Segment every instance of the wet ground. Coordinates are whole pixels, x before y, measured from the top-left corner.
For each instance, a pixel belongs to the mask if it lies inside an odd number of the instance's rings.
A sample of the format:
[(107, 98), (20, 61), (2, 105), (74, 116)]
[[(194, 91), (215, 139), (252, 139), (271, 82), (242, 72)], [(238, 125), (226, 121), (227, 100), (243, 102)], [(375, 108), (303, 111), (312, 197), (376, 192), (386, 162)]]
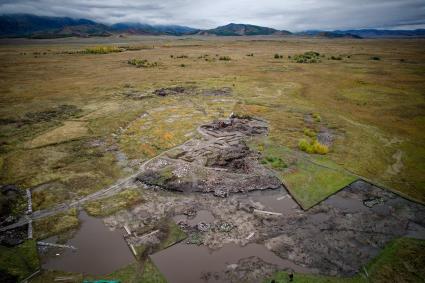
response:
[(148, 162), (131, 184), (143, 193), (144, 202), (128, 210), (124, 210), (103, 219), (104, 224), (116, 232), (112, 232), (103, 225), (101, 220), (82, 214), (84, 221), (79, 232), (67, 243), (83, 248), (74, 253), (68, 250), (63, 252), (63, 256), (52, 256), (43, 264), (44, 268), (100, 274), (113, 271), (134, 260), (119, 231), (124, 226), (133, 231), (130, 242), (134, 245), (158, 245), (161, 241), (159, 224), (174, 220), (188, 236), (184, 241), (156, 253), (151, 248), (150, 256), (155, 264), (171, 283), (188, 282), (257, 282), (276, 271), (281, 270), (340, 276), (353, 276), (368, 263), (393, 239), (405, 236), (425, 239), (425, 207), (363, 181), (357, 181), (307, 211), (302, 210), (271, 171), (258, 162), (258, 154), (249, 150), (242, 141), (248, 136), (268, 133), (265, 121), (234, 117), (229, 120), (215, 122), (198, 128), (202, 138), (196, 138)]
[[(217, 203), (207, 197), (195, 198), (189, 202), (195, 207), (203, 205), (200, 215), (192, 219), (212, 223), (211, 229), (201, 233), (203, 241), (201, 245), (187, 245), (185, 241), (151, 256), (155, 264), (171, 283), (186, 282), (258, 282), (253, 275), (259, 272), (266, 276), (273, 271), (282, 270), (329, 275), (352, 276), (377, 255), (388, 242), (398, 237), (407, 236), (425, 239), (425, 209), (422, 205), (411, 202), (392, 193), (369, 184), (363, 181), (357, 181), (308, 211), (302, 211), (284, 190), (257, 192), (235, 196)], [(224, 233), (215, 227), (224, 221), (234, 226), (231, 231)], [(187, 215), (175, 215), (175, 221), (187, 221)], [(211, 213), (205, 213), (207, 204)], [(282, 214), (269, 214), (265, 212), (274, 212)], [(256, 213), (259, 209), (266, 213)], [(209, 217), (214, 215), (214, 221)]]
[(310, 273), (315, 271), (297, 265), (287, 260), (281, 258), (277, 256), (272, 252), (266, 249), (264, 245), (253, 243), (247, 245), (243, 247), (235, 244), (227, 244), (217, 250), (211, 250), (204, 246), (190, 245), (183, 243), (179, 243), (167, 249), (152, 255), (151, 258), (156, 266), (162, 271), (168, 282), (173, 283), (196, 283), (202, 280), (210, 282), (226, 282), (225, 271), (236, 269), (240, 260), (252, 257), (254, 256), (269, 264), (273, 265), (277, 268), (290, 268), (297, 272)]
[(81, 227), (66, 244), (77, 248), (77, 250), (62, 248), (50, 248), (43, 247), (41, 252), (42, 258), (42, 268), (50, 270), (59, 270), (69, 272), (73, 272), (96, 275), (102, 275), (110, 273), (133, 262), (134, 258), (123, 237), (123, 231), (111, 231), (103, 224), (102, 220), (97, 218), (88, 216), (85, 212), (81, 212), (79, 216), (81, 223)]

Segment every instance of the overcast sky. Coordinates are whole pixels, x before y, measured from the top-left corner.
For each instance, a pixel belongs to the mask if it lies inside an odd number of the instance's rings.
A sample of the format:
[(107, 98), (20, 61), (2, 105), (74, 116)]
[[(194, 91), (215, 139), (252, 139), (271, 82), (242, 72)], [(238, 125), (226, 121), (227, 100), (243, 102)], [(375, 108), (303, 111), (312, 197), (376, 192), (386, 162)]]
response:
[(247, 23), (294, 31), (313, 29), (322, 29), (326, 30), (360, 28), (389, 28), (408, 29), (425, 27), (425, 0), (263, 0), (0, 0), (0, 13), (27, 13), (52, 16), (67, 16), (75, 18), (85, 18), (104, 23), (131, 22), (138, 22), (152, 24), (172, 24), (183, 25), (205, 29), (227, 24), (231, 22), (238, 23)]

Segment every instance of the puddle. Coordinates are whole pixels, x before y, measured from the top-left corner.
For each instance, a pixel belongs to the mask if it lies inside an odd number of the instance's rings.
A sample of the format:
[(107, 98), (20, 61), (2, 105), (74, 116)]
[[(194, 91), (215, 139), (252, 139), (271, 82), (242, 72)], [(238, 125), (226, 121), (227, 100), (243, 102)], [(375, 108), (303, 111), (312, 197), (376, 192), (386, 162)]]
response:
[(260, 203), (264, 207), (263, 210), (279, 213), (281, 213), (284, 215), (289, 215), (293, 214), (300, 209), (298, 204), (297, 204), (286, 190), (280, 189), (281, 190), (267, 191), (260, 191), (250, 192), (248, 195), (250, 200), (255, 203)]
[(331, 197), (324, 201), (324, 204), (337, 208), (346, 212), (352, 213), (367, 212), (370, 210), (366, 207), (360, 199), (348, 198), (346, 198), (336, 195), (331, 196)]
[(264, 209), (270, 211), (285, 214), (285, 215), (292, 214), (296, 211), (299, 207), (289, 194), (287, 195), (265, 195), (257, 197), (253, 197), (253, 201), (258, 202), (260, 202), (263, 206), (264, 204)]
[(181, 221), (186, 221), (189, 226), (196, 226), (198, 223), (203, 222), (207, 224), (209, 224), (213, 223), (214, 219), (214, 217), (210, 211), (206, 210), (201, 210), (197, 212), (195, 217), (191, 219), (189, 218), (185, 215), (177, 215), (173, 217), (173, 219), (177, 224)]
[(81, 223), (81, 227), (66, 244), (76, 247), (77, 250), (54, 248), (49, 248), (49, 252), (42, 257), (42, 267), (45, 269), (88, 274), (95, 275), (101, 275), (108, 274), (133, 262), (134, 258), (123, 237), (122, 231), (110, 231), (103, 223), (101, 219), (89, 216), (85, 212), (81, 212), (79, 216)]
[[(253, 243), (243, 247), (233, 244), (226, 244), (221, 249), (212, 251), (204, 246), (189, 245), (184, 243), (180, 243), (150, 256), (157, 267), (166, 278), (169, 283), (193, 283), (202, 282), (202, 276), (209, 272), (212, 273), (217, 272), (221, 275), (228, 265), (233, 264), (237, 264), (240, 259), (256, 256), (266, 262), (277, 265), (281, 269), (291, 269), (296, 272), (309, 273), (315, 272), (310, 269), (299, 266), (288, 260), (283, 259), (277, 256), (262, 245)], [(218, 280), (213, 282), (227, 282)]]

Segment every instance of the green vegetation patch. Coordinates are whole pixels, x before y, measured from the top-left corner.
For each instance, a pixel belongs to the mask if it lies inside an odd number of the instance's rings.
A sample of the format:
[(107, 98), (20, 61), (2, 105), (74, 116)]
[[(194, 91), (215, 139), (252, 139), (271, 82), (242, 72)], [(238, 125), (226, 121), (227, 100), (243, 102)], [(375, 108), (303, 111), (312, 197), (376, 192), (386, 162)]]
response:
[(369, 264), (367, 269), (369, 274), (369, 278), (371, 282), (425, 282), (425, 241), (411, 238), (401, 238), (391, 242), (391, 243), (387, 245), (377, 258), (376, 258)]
[(20, 245), (13, 247), (8, 247), (0, 246), (0, 277), (9, 277), (13, 280), (20, 281), (24, 279), (30, 275), (34, 272), (39, 268), (39, 263), (37, 251), (36, 240), (28, 240)]
[(295, 166), (290, 170), (284, 172), (281, 176), (291, 194), (304, 209), (307, 209), (327, 198), (331, 194), (335, 193), (356, 180), (356, 178), (339, 170), (319, 164), (313, 163), (312, 161), (304, 159), (298, 159)]
[(102, 54), (115, 53), (124, 51), (123, 49), (115, 46), (98, 46), (94, 47), (90, 47), (85, 49), (82, 53), (89, 54)]
[(287, 166), (287, 164), (279, 157), (269, 156), (265, 156), (261, 161), (262, 164), (266, 164), (270, 166), (274, 169), (278, 169), (277, 170), (286, 168)]
[(260, 138), (250, 141), (249, 146), (255, 150), (259, 150), (265, 156), (274, 156), (270, 160), (280, 164), (284, 164), (287, 166), (276, 166), (272, 168), (279, 172), (278, 176), (287, 187), (288, 190), (298, 203), (306, 210), (325, 199), (330, 195), (338, 191), (354, 181), (357, 178), (347, 173), (338, 165), (322, 156), (307, 156), (283, 146), (276, 145), (273, 141), (265, 138)]
[(106, 216), (114, 213), (118, 211), (132, 206), (141, 203), (143, 200), (142, 196), (139, 190), (133, 189), (128, 189), (117, 194), (113, 196), (89, 202), (84, 205), (84, 209), (92, 216)]
[(298, 145), (299, 149), (303, 151), (308, 153), (323, 154), (327, 154), (329, 151), (329, 149), (327, 145), (321, 144), (318, 140), (314, 138), (309, 141), (306, 139), (302, 139), (300, 140)]
[(74, 229), (75, 229), (79, 226), (78, 211), (75, 207), (66, 212), (57, 214), (52, 216), (40, 219), (35, 221), (33, 226), (34, 228), (34, 234), (36, 239), (42, 239)]
[(310, 52), (306, 52), (303, 54), (294, 55), (292, 58), (293, 61), (297, 63), (320, 63), (321, 61), (320, 57), (320, 53), (312, 51), (308, 51)]
[(130, 65), (136, 66), (138, 68), (151, 68), (156, 67), (159, 65), (158, 62), (150, 62), (146, 59), (130, 59), (126, 62)]

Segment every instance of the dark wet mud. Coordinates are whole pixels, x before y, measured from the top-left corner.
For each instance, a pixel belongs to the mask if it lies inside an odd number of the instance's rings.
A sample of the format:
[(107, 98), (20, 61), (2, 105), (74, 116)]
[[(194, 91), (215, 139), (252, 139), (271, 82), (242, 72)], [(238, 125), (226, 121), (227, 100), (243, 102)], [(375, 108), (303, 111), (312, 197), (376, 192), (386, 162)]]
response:
[(65, 244), (73, 246), (78, 250), (62, 248), (48, 248), (49, 251), (42, 251), (42, 268), (50, 270), (56, 270), (96, 275), (102, 275), (110, 273), (133, 262), (134, 258), (123, 237), (123, 231), (111, 231), (103, 224), (102, 220), (97, 218), (88, 216), (85, 212), (80, 212), (81, 227), (69, 241)]
[(252, 257), (256, 257), (269, 264), (271, 264), (281, 269), (289, 269), (298, 272), (311, 273), (316, 271), (299, 266), (288, 260), (283, 259), (268, 250), (262, 245), (253, 243), (243, 247), (233, 244), (226, 244), (221, 249), (215, 250), (209, 250), (206, 246), (188, 245), (184, 243), (180, 243), (150, 256), (154, 263), (164, 275), (169, 283), (196, 283), (205, 281), (212, 282), (230, 282), (226, 276), (226, 270), (231, 270), (236, 268), (240, 260)]

